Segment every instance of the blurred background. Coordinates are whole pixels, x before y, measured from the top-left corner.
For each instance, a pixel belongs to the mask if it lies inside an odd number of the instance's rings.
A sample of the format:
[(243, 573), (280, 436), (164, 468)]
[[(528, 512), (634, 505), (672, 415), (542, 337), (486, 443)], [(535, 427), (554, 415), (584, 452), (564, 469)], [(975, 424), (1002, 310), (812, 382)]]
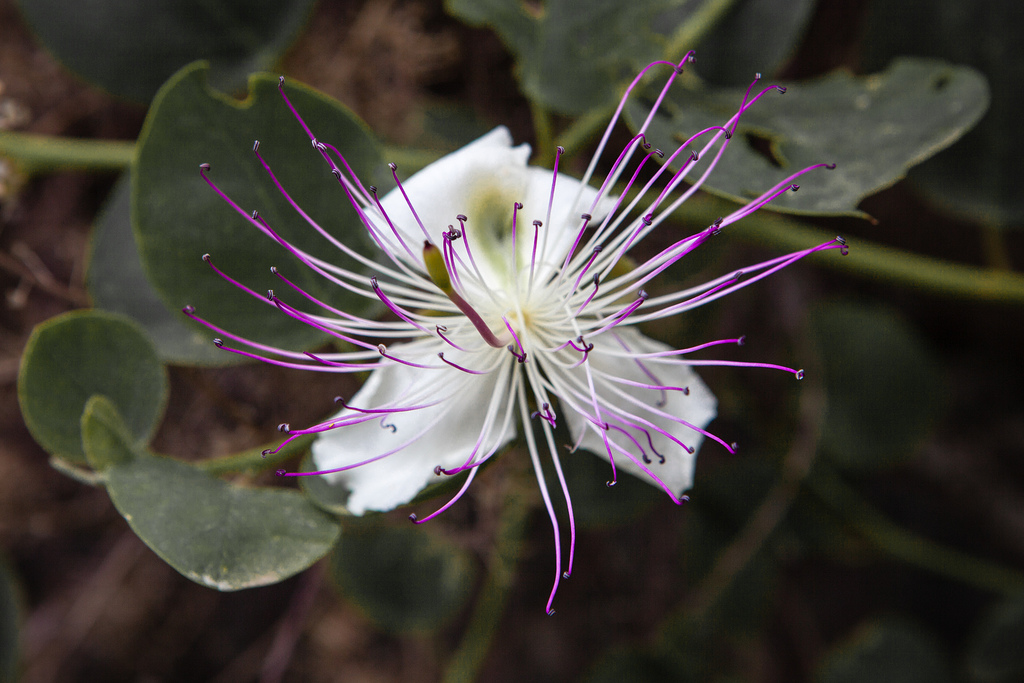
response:
[[(709, 340), (745, 334), (754, 358), (806, 368), (807, 379), (724, 367), (701, 373), (721, 401), (713, 431), (741, 445), (736, 454), (704, 444), (690, 503), (678, 508), (656, 490), (632, 481), (609, 491), (606, 467), (593, 457), (568, 460), (581, 529), (574, 576), (560, 587), (555, 617), (542, 610), (552, 573), (550, 527), (535, 500), (508, 507), (526, 457), (514, 449), (480, 476), (469, 494), (426, 532), (429, 559), (392, 551), (410, 544), (406, 508), (367, 524), (343, 522), (342, 542), (327, 559), (275, 585), (224, 593), (191, 582), (150, 551), (113, 506), (106, 490), (60, 473), (26, 428), (16, 395), (20, 358), (34, 326), (70, 310), (100, 305), (85, 278), (95, 227), (127, 160), (83, 169), (81, 164), (29, 163), (10, 145), (0, 154), (0, 681), (480, 681), (1011, 682), (1024, 680), (1024, 294), (1019, 110), (1024, 72), (1024, 12), (1012, 1), (823, 0), (795, 2), (665, 2), (664, 16), (719, 12), (698, 50), (697, 72), (709, 85), (745, 85), (755, 69), (795, 86), (842, 68), (859, 75), (880, 72), (899, 54), (931, 57), (973, 67), (987, 78), (991, 100), (986, 114), (962, 140), (932, 156), (963, 131), (915, 157), (909, 178), (864, 192), (860, 216), (787, 215), (722, 235), (662, 285), (705, 280), (796, 248), (806, 229), (847, 238), (851, 254), (816, 256), (656, 332), (656, 336)], [(46, 2), (0, 0), (0, 131), (130, 143), (138, 136), (159, 83), (196, 57), (224, 60), (213, 83), (231, 90), (252, 70), (275, 70), (335, 97), (364, 119), (388, 149), (446, 151), (501, 123), (543, 155), (543, 121), (562, 131), (603, 102), (574, 111), (552, 96), (544, 117), (536, 109), (547, 94), (509, 30), (493, 30), (502, 2), (480, 3), (476, 11), (460, 2), (329, 0), (281, 5), (242, 55), (218, 22), (238, 3), (219, 3), (205, 26), (149, 61), (131, 61), (133, 44), (168, 27), (116, 2), (82, 3), (92, 20), (61, 27)], [(206, 367), (170, 362), (168, 406), (151, 448), (190, 461), (270, 443), (280, 422), (313, 422), (340, 390), (337, 381), (264, 366)], [(728, 201), (705, 196), (682, 221), (711, 219)], [(563, 3), (510, 3), (541, 22)], [(772, 50), (749, 49), (731, 36), (764, 34)], [(236, 476), (245, 483), (274, 485), (273, 472)], [(579, 174), (588, 158), (583, 144), (569, 171)], [(593, 12), (620, 12), (606, 2), (593, 2)], [(868, 128), (858, 140), (869, 149), (874, 137)]]

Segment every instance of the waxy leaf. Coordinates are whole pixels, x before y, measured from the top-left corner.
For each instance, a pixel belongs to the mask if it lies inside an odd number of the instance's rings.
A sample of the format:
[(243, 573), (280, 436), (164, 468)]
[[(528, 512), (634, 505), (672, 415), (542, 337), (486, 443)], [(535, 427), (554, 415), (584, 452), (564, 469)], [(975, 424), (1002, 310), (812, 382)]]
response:
[(830, 304), (812, 313), (811, 324), (824, 366), (828, 403), (822, 446), (833, 461), (848, 469), (867, 469), (897, 464), (911, 456), (917, 443), (922, 440), (938, 413), (941, 381), (936, 362), (920, 337), (906, 322), (888, 310), (849, 304)]
[[(972, 69), (931, 60), (899, 59), (882, 73), (859, 78), (840, 71), (813, 81), (789, 84), (787, 93), (769, 92), (745, 112), (724, 154), (703, 188), (744, 204), (805, 167), (825, 163), (837, 163), (836, 170), (817, 170), (795, 181), (801, 188), (772, 201), (767, 208), (794, 213), (859, 215), (856, 207), (862, 199), (898, 181), (910, 168), (952, 143), (977, 122), (987, 108), (988, 92), (984, 77)], [(674, 151), (689, 136), (709, 126), (723, 125), (738, 109), (743, 100), (743, 90), (705, 88), (697, 91), (672, 90), (649, 128), (648, 142), (667, 152)], [(638, 99), (627, 106), (630, 126), (635, 130), (650, 112), (650, 105)], [(699, 151), (703, 144), (699, 139), (693, 149)]]
[(186, 463), (149, 454), (128, 440), (128, 434), (114, 405), (99, 395), (88, 402), (82, 417), (82, 427), (89, 463), (103, 473), (105, 485), (114, 504), (138, 536), (160, 557), (188, 579), (217, 590), (230, 591), (276, 583), (305, 569), (325, 555), (340, 535), (340, 526), (294, 490), (238, 487), (211, 477)]
[(83, 408), (90, 397), (98, 394), (106, 397), (118, 408), (134, 444), (147, 442), (159, 424), (167, 398), (167, 379), (153, 346), (137, 326), (121, 316), (97, 311), (75, 311), (51, 319), (35, 327), (23, 353), (18, 384), (19, 401), (25, 422), (33, 436), (48, 453), (76, 463), (85, 463), (80, 423)]
[(428, 631), (444, 625), (466, 602), (474, 585), (475, 567), (467, 553), (458, 547), (431, 534), (429, 530), (412, 526), (390, 527), (375, 522), (346, 526), (346, 533), (332, 555), (333, 576), (343, 595), (364, 610), (367, 615), (381, 627), (391, 632)]
[(862, 51), (865, 68), (875, 68), (897, 55), (908, 54), (943, 59), (972, 66), (984, 74), (991, 86), (991, 106), (981, 121), (954, 146), (914, 170), (910, 177), (939, 207), (950, 209), (972, 221), (982, 220), (1006, 227), (1020, 227), (1024, 222), (1024, 167), (1021, 163), (1020, 151), (1024, 145), (1024, 128), (1020, 124), (1024, 93), (1021, 83), (1024, 78), (1024, 5), (1016, 0), (930, 0), (874, 0), (869, 11)]
[(93, 227), (87, 269), (86, 285), (94, 305), (98, 308), (130, 317), (145, 329), (159, 356), (165, 363), (185, 365), (218, 365), (237, 362), (243, 357), (224, 352), (212, 343), (210, 331), (200, 331), (186, 325), (179, 310), (170, 311), (160, 299), (145, 276), (130, 223), (130, 203), (131, 181), (130, 173), (125, 173), (118, 181)]
[[(768, 75), (775, 74), (792, 55), (804, 33), (815, 5), (815, 0), (734, 0), (728, 10), (696, 44), (685, 46), (696, 50), (696, 62), (693, 66), (703, 79), (716, 85), (746, 86), (756, 71)], [(683, 3), (682, 7), (659, 18), (659, 24), (667, 22), (670, 29), (694, 12), (694, 5), (707, 4), (691, 0)]]
[[(133, 178), (132, 219), (143, 268), (160, 297), (172, 310), (193, 304), (198, 315), (229, 332), (288, 349), (308, 348), (325, 340), (326, 334), (291, 319), (263, 296), (271, 288), (286, 301), (308, 310), (313, 306), (269, 270), (277, 265), (281, 275), (317, 298), (356, 315), (367, 314), (377, 302), (349, 292), (319, 276), (231, 208), (200, 176), (200, 163), (211, 163), (209, 177), (247, 213), (255, 210), (284, 239), (326, 261), (358, 270), (362, 268), (322, 237), (290, 206), (253, 153), (254, 139), (262, 142), (259, 151), (292, 197), (320, 226), (349, 247), (372, 256), (368, 236), (335, 177), (282, 99), (276, 77), (262, 73), (251, 78), (249, 99), (236, 101), (207, 87), (205, 64), (193, 64), (175, 75), (156, 96), (142, 133)], [(303, 86), (289, 83), (285, 86), (288, 96), (319, 139), (336, 146), (365, 181), (378, 164), (377, 147), (363, 124), (342, 105)], [(215, 266), (254, 291), (255, 297), (223, 280), (200, 258), (208, 252)]]
[(146, 0), (94, 0), (68, 3), (61, 0), (18, 0), (22, 13), (41, 41), (69, 68), (113, 93), (131, 99), (148, 102), (166, 79), (182, 66), (198, 59), (209, 59), (213, 66), (213, 79), (223, 87), (233, 89), (242, 87), (249, 73), (271, 67), (294, 39), (310, 14), (314, 0)]
[(568, 0), (546, 0), (541, 10), (534, 10), (522, 0), (446, 0), (447, 10), (472, 25), (485, 24), (493, 28), (516, 56), (522, 90), (530, 99), (564, 114), (579, 114), (616, 99), (618, 84), (632, 78), (641, 66), (659, 57), (665, 42), (653, 29), (654, 20), (661, 12), (674, 4), (671, 0), (591, 0), (584, 5)]

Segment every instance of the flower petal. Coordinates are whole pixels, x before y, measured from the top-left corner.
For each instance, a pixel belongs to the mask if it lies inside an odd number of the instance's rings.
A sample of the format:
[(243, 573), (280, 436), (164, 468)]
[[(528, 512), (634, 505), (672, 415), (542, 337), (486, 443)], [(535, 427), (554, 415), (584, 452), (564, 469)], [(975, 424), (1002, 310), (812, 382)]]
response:
[[(653, 462), (645, 466), (678, 495), (692, 487), (696, 455), (703, 438), (699, 432), (676, 421), (681, 420), (703, 429), (716, 415), (717, 400), (703, 381), (689, 366), (678, 364), (663, 364), (645, 360), (625, 358), (619, 352), (650, 353), (671, 350), (668, 346), (647, 337), (634, 328), (626, 327), (602, 336), (589, 355), (588, 362), (595, 373), (594, 381), (603, 400), (602, 416), (612, 424), (624, 428), (641, 446)], [(640, 451), (629, 437), (617, 430), (601, 430), (585, 417), (574, 410), (565, 410), (570, 432), (576, 441), (586, 429), (580, 446), (608, 460), (604, 436), (642, 461)], [(628, 457), (613, 450), (616, 467), (655, 485), (655, 481)], [(597, 373), (637, 383), (686, 388), (689, 392), (657, 390), (601, 379)], [(654, 446), (652, 453), (644, 431), (624, 426), (623, 418), (645, 428)], [(658, 430), (665, 432), (694, 450), (690, 453)], [(571, 371), (585, 383), (584, 367)], [(666, 461), (661, 464), (656, 453), (664, 454)]]
[[(511, 441), (515, 435), (515, 427), (503, 423), (509, 392), (496, 388), (500, 378), (506, 386), (509, 380), (499, 371), (484, 375), (469, 375), (456, 370), (429, 370), (396, 363), (377, 368), (348, 404), (360, 409), (399, 408), (404, 405), (424, 405), (444, 399), (435, 405), (408, 411), (367, 415), (367, 420), (325, 432), (312, 445), (313, 459), (319, 469), (333, 469), (362, 462), (393, 450), (399, 450), (378, 460), (326, 477), (333, 483), (346, 486), (351, 493), (346, 506), (352, 514), (360, 515), (369, 510), (387, 511), (410, 501), (427, 485), (439, 481), (434, 467), (457, 468), (466, 462), (485, 430), (477, 458)], [(412, 343), (391, 346), (388, 350), (389, 355), (420, 364), (440, 365), (436, 353), (443, 348), (433, 343)], [(346, 408), (338, 414), (338, 418), (359, 417), (358, 411)], [(454, 359), (459, 354), (449, 348), (444, 353)]]

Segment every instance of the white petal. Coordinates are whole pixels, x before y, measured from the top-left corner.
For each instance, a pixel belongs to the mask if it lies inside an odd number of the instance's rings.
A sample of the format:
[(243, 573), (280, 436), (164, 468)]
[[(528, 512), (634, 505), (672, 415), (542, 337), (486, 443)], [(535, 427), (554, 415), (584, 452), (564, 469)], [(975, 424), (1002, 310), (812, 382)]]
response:
[[(480, 454), (509, 442), (516, 434), (511, 424), (501, 433), (508, 396), (507, 388), (497, 386), (500, 372), (483, 375), (470, 375), (457, 370), (428, 370), (396, 364), (376, 369), (348, 404), (363, 409), (429, 403), (443, 397), (449, 397), (438, 405), (412, 411), (387, 414), (384, 420), (379, 418), (329, 431), (320, 436), (312, 446), (313, 459), (319, 469), (332, 469), (360, 462), (396, 448), (414, 438), (413, 443), (382, 459), (339, 473), (325, 476), (333, 483), (347, 487), (351, 493), (346, 506), (351, 513), (359, 515), (368, 510), (387, 511), (410, 501), (427, 485), (441, 481), (434, 471), (435, 467), (456, 468), (465, 462), (476, 445), (489, 414), (494, 420)], [(388, 354), (413, 362), (437, 365), (439, 346), (420, 343), (389, 346)], [(446, 358), (457, 359), (458, 353), (444, 346)], [(350, 416), (356, 414), (346, 408), (338, 416)], [(475, 358), (464, 362), (468, 364), (481, 359)], [(394, 431), (381, 422), (395, 426)]]
[[(650, 449), (645, 436), (634, 429), (627, 430), (637, 439), (653, 462), (645, 466), (678, 495), (690, 488), (693, 482), (696, 453), (703, 439), (700, 433), (655, 412), (661, 412), (683, 420), (702, 429), (716, 416), (717, 401), (707, 386), (689, 366), (661, 364), (643, 360), (644, 365), (657, 379), (657, 383), (665, 386), (688, 387), (688, 394), (678, 391), (660, 391), (616, 383), (608, 385), (639, 400), (640, 406), (598, 384), (598, 392), (606, 401), (625, 412), (647, 420), (693, 449), (692, 454), (665, 436), (648, 427), (655, 449), (667, 458), (663, 465)], [(654, 383), (636, 360), (601, 352), (602, 348), (622, 351), (621, 347), (609, 334), (601, 336), (587, 359), (594, 369), (622, 379), (649, 384)], [(592, 429), (593, 424), (575, 411), (567, 408), (566, 417), (573, 439), (578, 439), (582, 430), (587, 429), (580, 446), (608, 460), (601, 430)], [(614, 331), (632, 353), (649, 353), (670, 350), (668, 346), (645, 336), (633, 328), (625, 327)], [(616, 467), (657, 485), (638, 465), (621, 453), (613, 451)], [(610, 440), (639, 458), (640, 454), (631, 440), (616, 430), (605, 431)], [(577, 377), (583, 376), (583, 367), (573, 371)], [(608, 411), (607, 419), (615, 414)], [(656, 405), (664, 399), (664, 406)]]
[[(498, 127), (483, 137), (429, 165), (403, 182), (405, 197), (397, 187), (381, 199), (382, 205), (409, 244), (420, 244), (425, 237), (410, 209), (411, 204), (434, 244), (441, 244), (441, 235), (450, 225), (458, 227), (456, 216), (462, 213), (468, 217), (466, 228), (475, 258), (485, 280), (494, 288), (507, 288), (512, 250), (509, 246), (513, 205), (518, 202), (524, 205), (517, 218), (517, 247), (519, 267), (528, 269), (533, 248), (533, 220), (546, 223), (539, 238), (538, 257), (543, 254), (545, 264), (535, 270), (538, 277), (545, 278), (559, 265), (575, 239), (581, 223), (580, 214), (591, 209), (598, 192), (571, 177), (559, 174), (550, 219), (546, 217), (554, 174), (551, 170), (526, 166), (531, 151), (528, 144), (512, 147), (511, 133), (504, 127)], [(614, 203), (605, 198), (595, 210), (595, 218), (601, 218)], [(464, 255), (464, 244), (456, 246)]]

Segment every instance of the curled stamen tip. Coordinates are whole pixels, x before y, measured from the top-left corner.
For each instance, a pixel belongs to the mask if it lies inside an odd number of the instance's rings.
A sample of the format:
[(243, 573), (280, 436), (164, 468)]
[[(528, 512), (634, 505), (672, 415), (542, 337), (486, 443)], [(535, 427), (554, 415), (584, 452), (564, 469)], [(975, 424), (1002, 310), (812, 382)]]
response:
[(290, 424), (288, 423), (280, 423), (277, 428), (280, 432), (286, 433), (290, 432)]
[(343, 397), (339, 395), (334, 397), (333, 402), (337, 404), (342, 404), (343, 406), (345, 402)]
[(556, 147), (556, 153), (560, 155), (565, 153), (565, 149), (563, 146), (559, 145), (557, 146)]
[(202, 260), (207, 263), (210, 263), (212, 259), (211, 255), (209, 253), (205, 253), (202, 257)]
[(208, 163), (201, 163), (199, 166), (201, 173), (209, 172), (211, 169), (211, 165)]
[(273, 290), (272, 289), (268, 289), (267, 294), (267, 296), (266, 294), (268, 300), (273, 302), (275, 299), (275, 295)]
[(261, 453), (261, 457), (265, 458), (273, 452), (273, 449), (264, 449)]
[(326, 145), (317, 141), (315, 147), (319, 153), (325, 153), (326, 151)]
[(791, 187), (792, 191), (796, 192), (797, 191), (800, 189), (800, 185), (797, 184), (793, 184)]
[(780, 94), (784, 94), (787, 92), (787, 88), (784, 86), (777, 86), (777, 90), (778, 90)]
[(379, 289), (379, 287), (378, 282), (376, 276), (372, 276), (370, 279), (371, 286), (374, 290)]
[(389, 162), (391, 163), (388, 163), (388, 166), (392, 172), (396, 172), (397, 170), (397, 164), (393, 162)]
[(652, 225), (653, 221), (653, 214), (647, 214), (642, 217), (642, 222), (647, 226), (648, 226)]
[(436, 476), (441, 476), (445, 473), (444, 470), (441, 465), (437, 465), (434, 469), (434, 472)]
[(409, 515), (408, 519), (412, 522), (416, 523), (418, 519), (417, 514), (413, 513)]
[(571, 572), (569, 571), (565, 571), (562, 576), (563, 576), (564, 579), (569, 579), (571, 576)]
[(837, 167), (836, 163), (829, 163), (831, 164), (826, 164), (824, 167), (829, 170), (833, 170)]
[(745, 343), (746, 337), (747, 336), (743, 335), (737, 339), (737, 345), (742, 347)]
[(283, 76), (279, 76), (279, 87), (284, 85), (285, 81), (285, 77), (282, 75)]
[(582, 213), (581, 215), (581, 219), (588, 221), (592, 220), (592, 215), (588, 213)]
[(371, 186), (368, 186), (368, 189), (371, 194), (376, 195), (377, 191), (377, 187), (373, 185), (369, 185)]
[(617, 482), (616, 480), (611, 480), (606, 482), (606, 486), (610, 488), (615, 486)]
[(798, 369), (794, 374), (796, 378), (796, 379), (801, 380), (805, 377), (805, 373), (803, 369)]
[(253, 151), (254, 153), (258, 153), (260, 145), (260, 142), (257, 138), (254, 142), (253, 147)]
[(382, 343), (377, 345), (377, 349), (378, 351), (381, 355), (385, 355), (387, 350), (386, 346)]
[(555, 610), (551, 608), (548, 608), (546, 611), (547, 616), (552, 616), (555, 614)]
[(758, 81), (762, 79), (762, 77), (763, 77), (761, 72), (755, 72), (755, 77), (754, 75), (755, 81)]
[(278, 477), (282, 477), (286, 476), (287, 472), (285, 469), (278, 469), (277, 471), (276, 469), (276, 474)]
[(182, 308), (182, 312), (187, 315), (191, 315), (195, 313), (195, 309), (193, 305), (189, 304), (190, 305), (186, 305)]
[(638, 293), (638, 295), (640, 299), (646, 300), (650, 297), (649, 296), (645, 289), (640, 289)]
[(734, 452), (739, 449), (738, 448), (738, 442), (733, 442), (729, 445), (733, 452)]
[(341, 174), (340, 170), (336, 168), (332, 168), (331, 173), (333, 175), (337, 178), (335, 179), (341, 180)]
[(468, 220), (467, 216), (463, 214), (456, 214), (456, 219), (461, 222), (464, 222)]
[(224, 343), (222, 339), (218, 338), (214, 338), (213, 340), (213, 344), (219, 348), (222, 348)]
[(534, 220), (533, 223), (534, 226), (539, 228), (540, 227), (543, 225), (542, 221), (538, 220)]

